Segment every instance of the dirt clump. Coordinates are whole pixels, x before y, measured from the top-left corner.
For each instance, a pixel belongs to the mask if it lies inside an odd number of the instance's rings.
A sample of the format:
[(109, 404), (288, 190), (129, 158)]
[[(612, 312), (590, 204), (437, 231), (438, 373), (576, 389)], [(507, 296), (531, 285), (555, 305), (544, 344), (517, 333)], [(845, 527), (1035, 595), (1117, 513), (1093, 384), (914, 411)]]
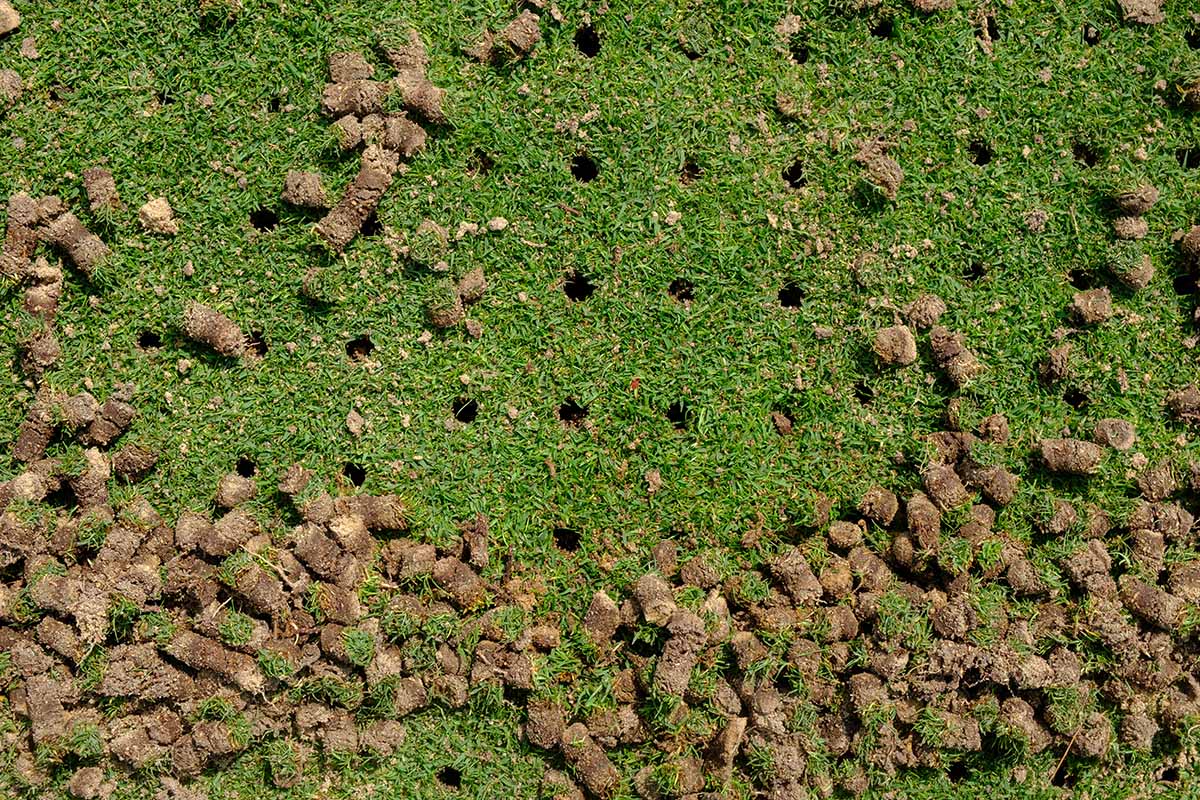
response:
[(1167, 394), (1166, 404), (1173, 416), (1182, 421), (1193, 424), (1200, 423), (1200, 390), (1193, 383)]
[(620, 781), (620, 774), (602, 749), (598, 746), (585, 725), (581, 723), (574, 723), (563, 732), (561, 743), (564, 758), (573, 768), (588, 791), (599, 798), (606, 798), (612, 795)]
[[(899, 509), (899, 502), (895, 494), (885, 488), (876, 486), (866, 492), (859, 504), (859, 510), (864, 516), (882, 526), (890, 526)], [(853, 540), (850, 544), (857, 544), (857, 540)], [(861, 531), (856, 535), (861, 539)], [(833, 529), (831, 525), (831, 539)]]
[(1042, 382), (1047, 385), (1053, 385), (1065, 379), (1070, 374), (1070, 363), (1071, 343), (1066, 343), (1053, 347), (1048, 351), (1046, 356), (1038, 365), (1039, 376)]
[(86, 169), (82, 175), (85, 192), (89, 201), (89, 205), (93, 213), (101, 213), (107, 211), (116, 211), (122, 209), (123, 205), (112, 173), (108, 169), (97, 167)]
[(240, 328), (231, 320), (223, 314), (209, 307), (196, 302), (190, 302), (186, 307), (183, 320), (183, 329), (186, 335), (194, 341), (208, 346), (221, 355), (235, 358), (244, 355), (248, 340)]
[(1116, 242), (1109, 249), (1106, 265), (1109, 272), (1118, 280), (1130, 289), (1141, 290), (1150, 284), (1156, 272), (1149, 254), (1144, 252), (1141, 246), (1131, 242)]
[(383, 195), (391, 185), (399, 164), (397, 154), (377, 146), (371, 146), (364, 151), (358, 175), (326, 217), (317, 224), (315, 231), (335, 252), (341, 252), (359, 232), (368, 218), (376, 209)]
[(24, 90), (24, 83), (19, 73), (12, 69), (0, 70), (0, 106), (5, 107), (13, 105), (20, 97)]
[(312, 172), (292, 171), (287, 172), (281, 197), (283, 201), (301, 208), (322, 210), (329, 207), (328, 197), (320, 175)]
[(873, 343), (873, 349), (876, 355), (883, 364), (890, 366), (906, 366), (911, 364), (917, 359), (917, 349), (915, 337), (907, 327), (901, 324), (879, 330), (876, 334)]
[(62, 250), (74, 265), (90, 278), (110, 254), (110, 249), (100, 238), (86, 228), (76, 215), (65, 208), (57, 198), (45, 198), (39, 204), (39, 213), (40, 219), (39, 236)]
[(257, 488), (253, 478), (245, 477), (236, 472), (232, 472), (223, 476), (219, 481), (215, 500), (218, 506), (227, 509), (232, 509), (246, 502), (254, 497)]
[(525, 10), (497, 33), (485, 29), (476, 43), (466, 50), (469, 56), (481, 62), (501, 64), (515, 62), (527, 57), (541, 40), (540, 17), (530, 10)]
[(1113, 220), (1114, 233), (1118, 239), (1134, 241), (1144, 239), (1149, 233), (1149, 223), (1141, 216), (1120, 216)]
[(1052, 472), (1076, 475), (1093, 475), (1098, 469), (1103, 456), (1103, 451), (1099, 445), (1076, 439), (1045, 439), (1038, 443), (1043, 464)]
[(349, 83), (355, 81), (372, 79), (375, 74), (375, 68), (358, 52), (338, 52), (330, 55), (328, 59), (328, 64), (331, 82), (335, 84)]
[(1114, 312), (1110, 290), (1106, 288), (1099, 288), (1076, 293), (1073, 298), (1069, 309), (1072, 317), (1081, 324), (1090, 325), (1101, 323), (1106, 321), (1112, 317)]
[(9, 0), (0, 0), (0, 37), (11, 33), (19, 27), (21, 22), (21, 17)]
[(930, 342), (935, 360), (945, 372), (950, 381), (957, 386), (961, 386), (980, 374), (983, 370), (983, 366), (973, 352), (965, 346), (965, 337), (960, 333), (954, 333), (941, 326), (934, 326), (930, 333)]
[(1165, 20), (1165, 14), (1163, 10), (1164, 0), (1118, 0), (1124, 19), (1129, 22), (1148, 25), (1157, 25)]
[(905, 314), (910, 323), (917, 328), (925, 329), (933, 327), (947, 310), (944, 301), (936, 295), (930, 294), (923, 294), (906, 307)]
[(180, 229), (178, 221), (175, 217), (173, 208), (165, 197), (155, 197), (147, 201), (139, 210), (138, 214), (139, 224), (149, 233), (159, 235), (173, 236), (178, 234)]
[(1116, 194), (1113, 198), (1113, 202), (1122, 214), (1133, 216), (1141, 216), (1147, 213), (1155, 204), (1158, 200), (1160, 195), (1157, 188), (1149, 184), (1142, 184), (1132, 189)]

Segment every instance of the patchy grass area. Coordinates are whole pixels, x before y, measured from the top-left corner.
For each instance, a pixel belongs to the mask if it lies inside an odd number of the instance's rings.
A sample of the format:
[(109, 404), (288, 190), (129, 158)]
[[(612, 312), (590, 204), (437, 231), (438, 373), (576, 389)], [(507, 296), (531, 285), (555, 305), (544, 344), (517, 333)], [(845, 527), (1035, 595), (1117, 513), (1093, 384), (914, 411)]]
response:
[[(22, 28), (0, 41), (0, 67), (18, 70), (27, 90), (0, 118), (0, 196), (59, 194), (114, 251), (92, 281), (69, 269), (56, 325), (63, 355), (44, 383), (69, 395), (86, 388), (102, 400), (129, 382), (138, 416), (122, 439), (160, 454), (145, 482), (113, 488), (114, 506), (141, 494), (171, 522), (185, 508), (211, 513), (220, 477), (236, 470), (258, 483), (248, 507), (271, 532), (296, 524), (273, 487), (296, 461), (316, 472), (312, 493), (397, 493), (413, 508), (413, 538), (446, 547), (478, 512), (490, 520), (490, 579), (537, 582), (535, 617), (580, 618), (600, 587), (617, 596), (656, 563), (650, 551), (662, 538), (717, 558), (722, 579), (757, 570), (790, 544), (818, 550), (829, 520), (857, 518), (859, 499), (875, 484), (908, 498), (933, 455), (925, 434), (1005, 414), (1012, 438), (975, 454), (1020, 476), (1020, 490), (994, 524), (1067, 587), (1057, 564), (1083, 544), (1092, 503), (1123, 526), (1139, 495), (1134, 479), (1147, 464), (1199, 461), (1193, 430), (1166, 413), (1166, 396), (1196, 377), (1195, 286), (1179, 254), (1178, 237), (1200, 218), (1200, 115), (1179, 104), (1180, 86), (1200, 68), (1200, 21), (1173, 0), (1159, 26), (1125, 24), (1116, 2), (973, 4), (927, 16), (898, 1), (857, 12), (840, 3), (560, 3), (561, 22), (544, 13), (533, 57), (501, 67), (470, 60), (463, 48), (515, 16), (510, 2), (289, 3), (248, 0), (232, 21), (204, 21), (191, 1), (18, 3)], [(331, 52), (361, 50), (410, 25), (422, 33), (448, 117), (382, 200), (376, 230), (332, 257), (311, 232), (317, 217), (278, 199), (287, 170), (318, 170), (336, 196), (356, 175), (358, 157), (340, 150), (319, 107)], [(523, 714), (495, 693), (477, 692), (468, 712), (425, 711), (407, 719), (406, 743), (391, 760), (318, 765), (297, 789), (266, 789), (273, 751), (256, 747), (206, 782), (214, 798), (350, 796), (536, 796), (546, 760), (517, 735)], [(1187, 733), (1143, 756), (1115, 743), (1104, 759), (1066, 758), (1060, 745), (1034, 756), (984, 750), (947, 766), (880, 780), (903, 797), (1054, 796), (1063, 784), (1107, 798), (1155, 783), (1166, 752), (1191, 746)], [(921, 329), (915, 365), (882, 368), (871, 341), (926, 292), (946, 302), (941, 324), (962, 334), (984, 370), (960, 390), (940, 370)], [(483, 335), (433, 328), (426, 310), (445, 278), (406, 254), (425, 219), (449, 230), (450, 244), (430, 254), (458, 273), (482, 266), (491, 288), (468, 313)], [(1156, 268), (1148, 287), (1134, 292), (1113, 279), (1112, 194), (1147, 183), (1160, 190), (1138, 249)], [(1133, 422), (1136, 446), (1106, 453), (1095, 477), (1051, 476), (1036, 455), (1042, 438), (1088, 438), (1105, 417)], [(35, 393), (18, 357), (32, 324), (19, 291), (4, 291), (0, 345), (11, 360), (0, 410), (0, 440), (13, 441)], [(218, 308), (256, 340), (262, 358), (227, 359), (189, 341), (181, 325), (189, 301)], [(80, 176), (97, 164), (112, 170), (126, 207), (100, 219), (88, 212)], [(1068, 313), (1076, 291), (1109, 285), (1118, 312), (1104, 323), (1082, 327)], [(577, 712), (611, 701), (611, 675), (598, 668), (562, 694)], [(168, 197), (181, 227), (174, 238), (143, 233), (136, 209), (155, 196)], [(627, 794), (639, 768), (680, 754), (637, 748), (613, 753)], [(747, 754), (735, 795), (771, 782), (771, 760)], [(1052, 537), (1036, 527), (1060, 499), (1074, 504), (1080, 518)], [(904, 170), (901, 183), (872, 172), (863, 145), (872, 141)], [(1038, 367), (1063, 341), (1072, 343), (1066, 375), (1047, 383)], [(221, 633), (229, 645), (248, 642), (250, 621), (229, 619)], [(1169, 562), (1196, 559), (1190, 538), (1170, 544)], [(1128, 531), (1112, 533), (1114, 558), (1130, 560)], [(1013, 598), (975, 593), (979, 614)], [(320, 268), (320, 301), (302, 286), (311, 268)], [(49, 455), (78, 460), (80, 446), (64, 440)], [(882, 554), (889, 537), (874, 525), (867, 538)], [(35, 40), (37, 60), (18, 55), (25, 36)], [(797, 15), (785, 36), (775, 28), (786, 14)], [(560, 653), (566, 671), (588, 659)], [(132, 782), (116, 796), (150, 792)], [(25, 467), (4, 461), (5, 479)]]

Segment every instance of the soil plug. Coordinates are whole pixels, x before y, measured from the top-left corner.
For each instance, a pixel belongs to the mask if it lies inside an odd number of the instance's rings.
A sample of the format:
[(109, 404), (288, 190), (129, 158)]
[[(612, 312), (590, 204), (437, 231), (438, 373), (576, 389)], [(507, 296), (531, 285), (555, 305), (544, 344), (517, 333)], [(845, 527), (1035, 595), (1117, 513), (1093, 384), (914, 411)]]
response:
[(202, 304), (192, 302), (187, 307), (184, 314), (184, 331), (187, 336), (195, 341), (209, 346), (220, 354), (231, 357), (239, 357), (243, 355), (246, 347), (246, 337), (238, 326), (227, 317), (219, 312)]

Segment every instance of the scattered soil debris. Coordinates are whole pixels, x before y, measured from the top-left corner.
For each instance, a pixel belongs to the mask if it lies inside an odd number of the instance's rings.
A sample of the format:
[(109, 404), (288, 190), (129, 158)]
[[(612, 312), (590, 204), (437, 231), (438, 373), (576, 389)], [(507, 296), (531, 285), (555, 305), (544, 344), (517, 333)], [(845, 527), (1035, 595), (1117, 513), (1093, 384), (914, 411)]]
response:
[(151, 199), (139, 209), (138, 218), (141, 225), (148, 233), (172, 236), (179, 234), (179, 224), (175, 218), (173, 208), (164, 196)]

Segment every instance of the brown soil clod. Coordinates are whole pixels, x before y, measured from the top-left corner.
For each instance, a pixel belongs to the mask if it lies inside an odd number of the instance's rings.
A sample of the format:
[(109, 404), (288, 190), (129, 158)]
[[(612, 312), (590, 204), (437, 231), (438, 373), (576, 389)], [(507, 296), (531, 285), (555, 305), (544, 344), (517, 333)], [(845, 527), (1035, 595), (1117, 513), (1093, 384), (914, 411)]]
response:
[(24, 83), (19, 73), (10, 69), (0, 70), (0, 107), (8, 108), (19, 100), (24, 90)]
[(1070, 307), (1071, 316), (1079, 323), (1087, 325), (1092, 325), (1104, 322), (1111, 318), (1114, 312), (1110, 290), (1106, 288), (1099, 288), (1076, 293), (1073, 298)]
[(392, 89), (392, 85), (388, 82), (358, 79), (339, 83), (331, 83), (325, 87), (320, 104), (324, 114), (335, 117), (342, 117), (346, 115), (365, 116), (382, 112), (385, 99)]
[(1114, 233), (1117, 238), (1123, 240), (1138, 240), (1143, 239), (1149, 234), (1149, 224), (1142, 216), (1120, 216), (1113, 220)]
[(339, 52), (329, 55), (328, 64), (331, 82), (335, 84), (348, 83), (354, 81), (372, 79), (375, 74), (375, 69), (365, 58), (362, 54), (355, 52)]
[(486, 29), (476, 43), (466, 50), (467, 54), (480, 62), (509, 63), (521, 60), (530, 54), (535, 46), (541, 41), (540, 18), (537, 14), (529, 10), (525, 10), (497, 34)]
[(1114, 204), (1123, 214), (1133, 216), (1141, 216), (1147, 213), (1155, 204), (1160, 196), (1157, 188), (1149, 184), (1141, 184), (1133, 189), (1116, 194), (1113, 198)]
[(1153, 25), (1159, 24), (1165, 20), (1165, 14), (1163, 10), (1164, 0), (1118, 0), (1124, 20), (1138, 24)]
[(9, 0), (0, 0), (0, 37), (11, 33), (19, 27), (21, 22), (21, 17)]
[(906, 307), (905, 314), (912, 325), (918, 328), (925, 329), (933, 327), (947, 310), (944, 301), (936, 295), (926, 294), (920, 296)]
[(589, 792), (599, 798), (607, 798), (611, 796), (620, 782), (620, 774), (604, 752), (591, 736), (587, 727), (581, 723), (574, 723), (563, 732), (561, 744), (564, 758), (574, 769)]
[(169, 236), (178, 235), (180, 228), (172, 207), (166, 197), (155, 197), (147, 201), (139, 210), (138, 215), (139, 223), (148, 233)]
[(90, 232), (74, 214), (62, 207), (55, 197), (49, 205), (50, 213), (43, 211), (39, 235), (62, 250), (74, 265), (90, 278), (108, 257), (111, 251), (98, 236)]
[(221, 355), (236, 358), (244, 355), (248, 340), (240, 328), (231, 320), (223, 314), (209, 307), (192, 301), (185, 309), (183, 321), (183, 328), (186, 335), (196, 342), (207, 345)]
[(482, 267), (475, 267), (466, 273), (458, 282), (457, 291), (464, 304), (472, 304), (481, 300), (488, 287), (487, 281)]
[(953, 333), (941, 326), (934, 326), (930, 334), (930, 341), (935, 360), (944, 371), (951, 382), (958, 386), (965, 384), (982, 372), (983, 367), (975, 355), (965, 346), (965, 337), (960, 333)]
[(111, 171), (105, 168), (95, 167), (85, 170), (82, 177), (85, 191), (89, 201), (89, 205), (93, 213), (99, 213), (107, 211), (116, 211), (123, 208), (117, 187)]
[(1108, 270), (1118, 280), (1130, 289), (1139, 290), (1146, 288), (1154, 278), (1156, 272), (1149, 254), (1142, 251), (1141, 246), (1131, 242), (1117, 242), (1110, 248), (1106, 265)]
[(283, 201), (301, 208), (322, 210), (329, 207), (328, 197), (320, 175), (316, 173), (297, 171), (287, 172), (281, 197)]
[(1173, 416), (1182, 421), (1192, 424), (1200, 423), (1200, 391), (1194, 383), (1167, 394), (1166, 404)]
[(873, 343), (873, 349), (876, 355), (883, 364), (890, 366), (906, 366), (911, 364), (917, 359), (917, 351), (916, 340), (912, 333), (906, 326), (899, 325), (882, 329), (876, 333)]
[(376, 146), (370, 146), (363, 152), (359, 173), (339, 202), (316, 226), (315, 231), (335, 252), (341, 252), (357, 235), (368, 218), (376, 209), (383, 195), (391, 185), (398, 166), (398, 158), (395, 153)]
[(1076, 475), (1093, 475), (1098, 469), (1104, 453), (1100, 445), (1076, 439), (1046, 439), (1038, 443), (1043, 463), (1051, 472)]

